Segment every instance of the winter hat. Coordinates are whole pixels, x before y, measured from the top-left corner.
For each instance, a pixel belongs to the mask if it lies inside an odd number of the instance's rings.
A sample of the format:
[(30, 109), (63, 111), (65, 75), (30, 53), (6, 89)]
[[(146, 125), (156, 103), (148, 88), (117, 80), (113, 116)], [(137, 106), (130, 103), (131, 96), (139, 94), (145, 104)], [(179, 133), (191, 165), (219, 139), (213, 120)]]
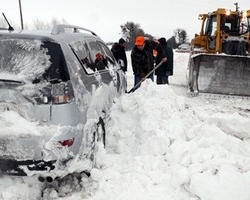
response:
[(145, 37), (143, 36), (137, 36), (135, 43), (135, 45), (143, 45), (145, 42)]
[(103, 58), (103, 56), (99, 51), (96, 55), (96, 58), (99, 60)]
[(119, 44), (121, 45), (127, 42), (122, 38), (120, 39), (119, 40)]
[(166, 42), (166, 38), (163, 37), (157, 40), (161, 43), (160, 44), (164, 45), (168, 42)]

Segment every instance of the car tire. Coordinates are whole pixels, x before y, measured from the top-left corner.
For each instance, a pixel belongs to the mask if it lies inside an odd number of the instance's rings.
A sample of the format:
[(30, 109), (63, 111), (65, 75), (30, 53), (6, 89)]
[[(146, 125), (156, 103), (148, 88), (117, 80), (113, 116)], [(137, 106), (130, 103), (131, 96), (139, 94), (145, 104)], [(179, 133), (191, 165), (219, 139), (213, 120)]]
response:
[(99, 150), (99, 144), (97, 143), (101, 142), (104, 146), (105, 149), (106, 143), (106, 139), (105, 124), (103, 118), (100, 117), (98, 123), (96, 123), (93, 134), (93, 143), (91, 155), (91, 159), (93, 168), (98, 168), (97, 163), (96, 158), (97, 160), (97, 154)]
[(105, 124), (103, 118), (102, 119), (100, 116), (99, 121), (97, 124), (97, 142), (102, 142), (104, 146), (105, 149), (106, 145), (106, 137)]

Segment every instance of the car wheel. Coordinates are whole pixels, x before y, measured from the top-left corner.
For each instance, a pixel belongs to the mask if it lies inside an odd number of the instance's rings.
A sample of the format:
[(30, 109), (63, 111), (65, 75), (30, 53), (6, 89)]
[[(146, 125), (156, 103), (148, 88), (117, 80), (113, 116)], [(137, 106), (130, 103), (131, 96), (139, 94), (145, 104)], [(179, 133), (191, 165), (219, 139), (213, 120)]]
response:
[(103, 118), (102, 119), (100, 116), (99, 121), (97, 124), (97, 142), (102, 142), (104, 146), (105, 149), (106, 145), (106, 139), (105, 124)]
[(91, 160), (93, 164), (93, 168), (98, 167), (97, 164), (97, 160), (96, 162), (99, 145), (99, 142), (103, 143), (105, 149), (106, 142), (106, 138), (105, 125), (104, 120), (100, 117), (98, 122), (95, 127), (95, 131), (93, 133), (93, 143), (92, 147)]

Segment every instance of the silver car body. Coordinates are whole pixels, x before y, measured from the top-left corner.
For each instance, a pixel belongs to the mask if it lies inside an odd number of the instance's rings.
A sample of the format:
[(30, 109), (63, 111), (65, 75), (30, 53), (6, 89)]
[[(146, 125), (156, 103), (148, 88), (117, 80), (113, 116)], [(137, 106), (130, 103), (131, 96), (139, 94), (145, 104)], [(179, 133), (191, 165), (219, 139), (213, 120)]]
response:
[[(68, 25), (56, 25), (50, 33), (29, 31), (13, 32), (0, 32), (0, 114), (0, 172), (14, 175), (53, 174), (58, 177), (66, 166), (77, 159), (81, 163), (81, 167), (77, 166), (78, 170), (88, 171), (93, 167), (94, 155), (97, 143), (100, 138), (98, 131), (100, 127), (104, 129), (104, 124), (114, 100), (125, 91), (125, 76), (120, 67), (115, 60), (111, 52), (106, 45), (95, 33), (84, 28)], [(105, 69), (97, 70), (94, 60), (97, 53), (101, 53), (107, 61)], [(101, 135), (106, 130), (102, 130)]]

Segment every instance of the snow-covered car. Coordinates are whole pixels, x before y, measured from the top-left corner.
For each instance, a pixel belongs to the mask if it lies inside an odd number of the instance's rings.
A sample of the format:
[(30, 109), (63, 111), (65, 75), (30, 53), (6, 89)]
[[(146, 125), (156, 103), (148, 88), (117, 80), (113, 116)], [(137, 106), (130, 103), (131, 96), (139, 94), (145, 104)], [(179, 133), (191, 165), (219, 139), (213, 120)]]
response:
[(177, 49), (174, 51), (179, 52), (185, 52), (189, 53), (191, 48), (190, 44), (186, 43), (182, 43), (184, 44), (179, 45)]
[[(0, 38), (0, 133), (0, 174), (25, 175), (40, 174), (44, 177), (51, 175), (55, 176), (74, 160), (81, 161), (82, 165), (75, 167), (79, 170), (88, 171), (95, 165), (95, 156), (98, 141), (105, 143), (105, 121), (108, 117), (109, 110), (115, 99), (125, 92), (126, 79), (124, 74), (106, 44), (92, 31), (81, 27), (69, 25), (55, 25), (51, 32), (39, 31), (22, 31), (18, 32), (12, 31), (0, 31)], [(105, 61), (102, 69), (98, 69), (96, 60), (98, 53)]]

